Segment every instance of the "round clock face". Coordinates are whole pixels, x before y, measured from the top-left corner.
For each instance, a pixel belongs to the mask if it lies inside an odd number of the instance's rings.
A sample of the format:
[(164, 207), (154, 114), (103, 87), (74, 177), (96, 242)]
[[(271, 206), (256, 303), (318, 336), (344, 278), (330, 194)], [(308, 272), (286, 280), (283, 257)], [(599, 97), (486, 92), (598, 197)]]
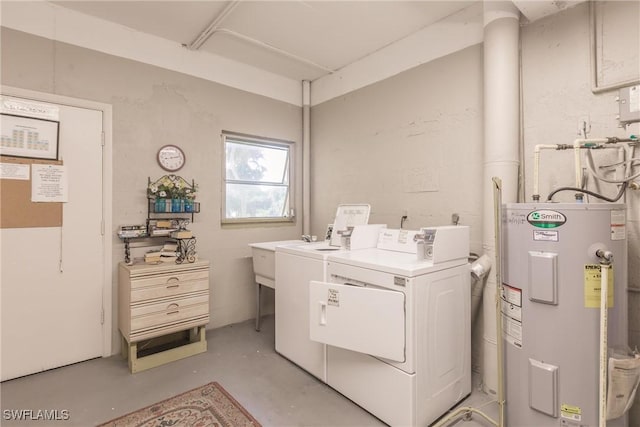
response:
[(180, 169), (184, 166), (186, 158), (183, 151), (178, 147), (174, 145), (166, 145), (161, 148), (158, 152), (157, 159), (159, 164), (163, 169), (171, 172), (176, 171)]

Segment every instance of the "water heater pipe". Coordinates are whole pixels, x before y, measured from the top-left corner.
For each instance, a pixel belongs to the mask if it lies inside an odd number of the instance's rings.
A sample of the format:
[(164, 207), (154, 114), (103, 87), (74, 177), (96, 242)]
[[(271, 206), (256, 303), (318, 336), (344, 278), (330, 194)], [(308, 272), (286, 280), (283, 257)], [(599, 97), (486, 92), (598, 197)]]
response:
[(608, 290), (608, 274), (609, 266), (601, 265), (601, 289), (600, 320), (600, 358), (599, 381), (599, 427), (606, 427), (606, 409), (607, 397), (606, 393), (607, 373), (607, 312), (608, 300), (607, 296)]
[[(620, 145), (612, 145), (612, 138), (607, 138), (602, 142), (596, 143), (597, 140), (577, 140), (580, 141), (591, 141), (589, 142), (570, 145), (568, 144), (539, 144), (534, 147), (533, 183), (533, 193), (532, 197), (533, 201), (540, 201), (539, 186), (540, 154), (541, 150), (550, 149), (558, 151), (565, 150), (573, 148), (576, 153), (577, 162), (581, 162), (576, 169), (576, 180), (582, 180), (582, 172), (581, 157), (579, 153), (579, 149), (610, 148), (620, 148)], [(591, 152), (587, 151), (587, 165), (590, 169), (591, 173), (598, 179), (607, 182), (616, 183), (627, 182), (639, 176), (640, 174), (636, 176), (630, 177), (620, 181), (606, 179), (602, 177), (594, 170), (591, 157)], [(618, 164), (627, 164), (624, 160)]]
[(611, 140), (608, 138), (600, 138), (596, 139), (576, 139), (573, 144), (575, 161), (575, 187), (582, 189), (582, 173), (581, 150), (585, 144), (594, 143), (592, 144), (607, 143)]
[(550, 149), (559, 150), (558, 145), (554, 144), (539, 144), (534, 146), (534, 154), (533, 177), (533, 200), (538, 201), (540, 197), (539, 192), (539, 171), (540, 155), (540, 151), (544, 149)]
[(505, 410), (506, 398), (504, 388), (504, 356), (503, 341), (502, 337), (503, 333), (503, 328), (501, 306), (502, 274), (502, 220), (503, 216), (502, 205), (502, 183), (501, 179), (497, 177), (492, 178), (494, 193), (494, 215), (495, 237), (496, 256), (495, 261), (496, 270), (497, 288), (495, 298), (495, 306), (497, 345), (497, 358), (498, 390), (497, 396), (499, 408), (498, 421), (498, 426), (503, 427), (505, 424)]
[(607, 339), (608, 317), (608, 292), (609, 272), (613, 258), (613, 254), (608, 251), (598, 250), (596, 254), (600, 259), (601, 274), (600, 323), (600, 337), (599, 380), (599, 427), (606, 427), (607, 403), (607, 386), (608, 350)]
[[(586, 156), (588, 169), (594, 177), (601, 181), (609, 183), (621, 184), (625, 182), (628, 182), (639, 177), (640, 177), (640, 172), (633, 175), (630, 175), (631, 168), (634, 166), (634, 161), (639, 159), (633, 159), (633, 157), (628, 161), (624, 159), (616, 165), (618, 166), (625, 165), (629, 162), (629, 173), (622, 179), (610, 179), (603, 176), (598, 173), (595, 168), (593, 161), (593, 157), (590, 151), (588, 151)], [(633, 153), (633, 151), (630, 152)]]

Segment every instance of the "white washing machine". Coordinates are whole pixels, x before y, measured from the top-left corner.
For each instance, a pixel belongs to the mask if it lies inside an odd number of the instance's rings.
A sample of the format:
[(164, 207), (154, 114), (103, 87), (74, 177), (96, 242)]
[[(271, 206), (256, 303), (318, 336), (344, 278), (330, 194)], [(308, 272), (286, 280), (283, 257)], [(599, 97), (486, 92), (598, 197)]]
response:
[[(471, 392), (470, 329), (470, 274), (468, 260), (468, 227), (456, 227), (455, 247), (447, 244), (448, 232), (436, 227), (431, 239), (433, 259), (420, 261), (415, 253), (405, 253), (377, 248), (333, 254), (328, 257), (328, 281), (312, 281), (309, 294), (309, 335), (318, 346), (327, 345), (327, 384), (391, 426), (424, 426), (432, 423)], [(454, 227), (441, 227), (448, 230)]]
[[(322, 381), (326, 383), (326, 348), (324, 344), (314, 342), (309, 339), (309, 283), (313, 280), (327, 280), (327, 259), (330, 254), (347, 251), (339, 246), (331, 246), (329, 242), (320, 242), (276, 247), (276, 266), (275, 270), (277, 290), (275, 294), (275, 347), (277, 352), (307, 371)], [(379, 231), (387, 226), (380, 224), (354, 226), (350, 244), (354, 247), (375, 247)]]

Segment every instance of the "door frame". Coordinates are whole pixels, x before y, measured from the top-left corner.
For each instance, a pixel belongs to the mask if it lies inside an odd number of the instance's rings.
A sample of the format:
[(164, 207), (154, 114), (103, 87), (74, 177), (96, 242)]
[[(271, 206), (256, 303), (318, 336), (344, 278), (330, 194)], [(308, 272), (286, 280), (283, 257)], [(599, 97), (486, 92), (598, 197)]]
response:
[(18, 97), (44, 102), (79, 108), (102, 111), (103, 146), (102, 155), (102, 188), (103, 256), (102, 303), (103, 316), (102, 333), (102, 357), (108, 357), (112, 355), (113, 343), (118, 341), (118, 336), (113, 336), (115, 328), (113, 324), (114, 320), (113, 311), (113, 284), (112, 273), (113, 259), (111, 231), (112, 227), (112, 184), (113, 180), (112, 161), (112, 105), (88, 100), (24, 89), (0, 84), (0, 95)]

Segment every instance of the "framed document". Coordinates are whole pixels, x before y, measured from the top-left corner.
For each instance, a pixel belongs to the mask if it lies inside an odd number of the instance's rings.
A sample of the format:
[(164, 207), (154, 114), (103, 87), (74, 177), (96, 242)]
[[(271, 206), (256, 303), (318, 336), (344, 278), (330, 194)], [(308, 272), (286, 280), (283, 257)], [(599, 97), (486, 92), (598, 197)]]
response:
[(59, 122), (45, 119), (20, 116), (2, 113), (0, 116), (1, 121), (0, 126), (1, 131), (0, 140), (0, 155), (4, 155), (29, 158), (35, 158), (57, 160), (58, 150)]

